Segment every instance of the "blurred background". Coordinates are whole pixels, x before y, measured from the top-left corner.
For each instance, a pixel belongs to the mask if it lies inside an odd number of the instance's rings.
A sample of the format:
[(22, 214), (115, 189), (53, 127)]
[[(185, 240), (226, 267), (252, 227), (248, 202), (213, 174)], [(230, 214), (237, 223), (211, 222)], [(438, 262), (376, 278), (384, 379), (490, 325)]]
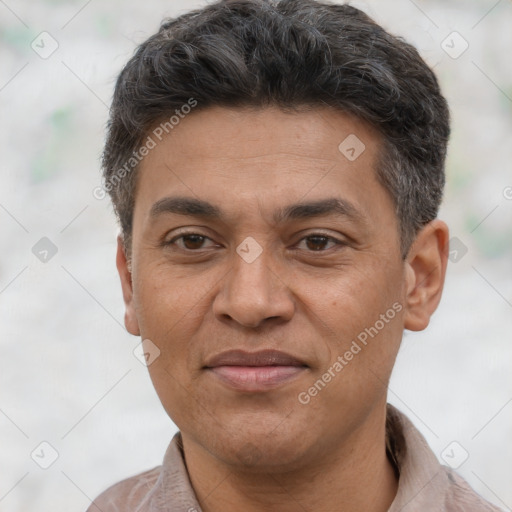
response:
[[(96, 200), (92, 191), (101, 183), (99, 161), (114, 79), (137, 45), (157, 30), (163, 16), (173, 16), (206, 3), (201, 1), (63, 0), (0, 0), (0, 462), (0, 511), (84, 511), (94, 497), (114, 482), (160, 464), (167, 446), (176, 429), (161, 407), (145, 368), (133, 353), (140, 341), (127, 333), (123, 324), (123, 303), (115, 265), (116, 224), (108, 199)], [(449, 223), (452, 237), (447, 283), (440, 307), (426, 332), (406, 334), (390, 386), (389, 400), (410, 417), (443, 463), (452, 465), (480, 494), (506, 511), (512, 509), (512, 177), (512, 65), (512, 3), (508, 0), (390, 0), (352, 1), (392, 32), (412, 42), (436, 72), (452, 109), (453, 129), (447, 168), (447, 187), (441, 217)]]

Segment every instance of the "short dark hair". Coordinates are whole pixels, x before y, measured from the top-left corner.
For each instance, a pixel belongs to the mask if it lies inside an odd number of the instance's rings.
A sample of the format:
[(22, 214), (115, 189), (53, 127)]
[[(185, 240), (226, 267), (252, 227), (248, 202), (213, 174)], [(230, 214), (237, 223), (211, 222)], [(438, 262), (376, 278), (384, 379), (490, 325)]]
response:
[(328, 107), (353, 115), (368, 122), (382, 134), (383, 143), (377, 173), (379, 180), (393, 198), (400, 227), (402, 257), (406, 254), (419, 229), (437, 216), (443, 193), (445, 157), (450, 130), (448, 107), (434, 74), (413, 46), (387, 32), (363, 12), (349, 5), (333, 5), (310, 0), (223, 0), (173, 19), (164, 20), (158, 32), (140, 45), (117, 79), (102, 162), (106, 189), (110, 194), (128, 254), (130, 250), (138, 161), (134, 157), (152, 130), (161, 122), (167, 132), (172, 128), (169, 117), (182, 112), (185, 105), (193, 105), (197, 110), (215, 106), (242, 108), (277, 106), (285, 110), (298, 111), (303, 108)]

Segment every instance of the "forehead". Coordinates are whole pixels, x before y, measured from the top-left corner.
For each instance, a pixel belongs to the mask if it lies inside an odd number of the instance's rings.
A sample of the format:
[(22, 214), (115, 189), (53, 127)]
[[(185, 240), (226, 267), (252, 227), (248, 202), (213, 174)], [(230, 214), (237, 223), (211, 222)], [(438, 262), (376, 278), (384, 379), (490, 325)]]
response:
[[(135, 209), (148, 216), (155, 203), (171, 195), (189, 196), (217, 205), (225, 212), (240, 215), (257, 205), (260, 212), (267, 206), (274, 210), (278, 204), (283, 205), (303, 199), (316, 200), (335, 195), (350, 196), (350, 202), (357, 205), (369, 194), (387, 194), (376, 177), (376, 170), (381, 142), (380, 134), (365, 122), (335, 110), (325, 108), (289, 113), (273, 107), (258, 110), (234, 109), (216, 107), (195, 112), (186, 117), (159, 141), (140, 164)], [(371, 200), (366, 206), (372, 208)]]
[[(275, 106), (262, 108), (235, 108), (213, 107), (200, 110), (200, 106), (173, 126), (168, 126), (162, 135), (163, 143), (173, 141), (180, 146), (180, 153), (188, 158), (202, 157), (223, 158), (253, 158), (263, 156), (261, 144), (264, 144), (268, 155), (284, 152), (290, 156), (304, 159), (323, 160), (339, 156), (339, 144), (352, 134), (349, 141), (356, 143), (358, 150), (362, 149), (361, 143), (366, 145), (365, 152), (368, 159), (381, 140), (380, 133), (369, 124), (353, 115), (336, 109), (324, 107), (303, 107), (296, 111), (285, 111)], [(148, 160), (158, 152), (152, 151)]]

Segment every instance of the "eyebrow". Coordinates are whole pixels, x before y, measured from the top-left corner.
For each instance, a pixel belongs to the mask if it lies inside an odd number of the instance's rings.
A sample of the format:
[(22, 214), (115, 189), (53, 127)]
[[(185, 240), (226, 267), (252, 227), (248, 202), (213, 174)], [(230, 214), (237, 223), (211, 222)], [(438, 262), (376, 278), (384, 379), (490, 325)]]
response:
[[(306, 202), (301, 202), (289, 205), (276, 211), (273, 216), (273, 220), (277, 224), (296, 219), (304, 219), (332, 215), (340, 217), (344, 217), (357, 222), (363, 222), (367, 219), (353, 204), (346, 200), (334, 197), (319, 200)], [(225, 220), (226, 216), (220, 208), (206, 201), (194, 198), (186, 197), (166, 197), (156, 202), (152, 207), (150, 211), (150, 217), (155, 218), (163, 214), (177, 214), (213, 220)]]
[(274, 222), (279, 223), (294, 219), (299, 219), (312, 218), (331, 215), (341, 217), (345, 217), (355, 221), (364, 221), (364, 216), (353, 204), (346, 200), (339, 198), (333, 197), (315, 201), (305, 202), (290, 205), (278, 211), (274, 215)]
[(224, 216), (219, 208), (205, 201), (199, 199), (184, 197), (165, 197), (154, 204), (150, 211), (150, 217), (154, 218), (166, 213), (200, 217), (214, 219), (222, 219)]

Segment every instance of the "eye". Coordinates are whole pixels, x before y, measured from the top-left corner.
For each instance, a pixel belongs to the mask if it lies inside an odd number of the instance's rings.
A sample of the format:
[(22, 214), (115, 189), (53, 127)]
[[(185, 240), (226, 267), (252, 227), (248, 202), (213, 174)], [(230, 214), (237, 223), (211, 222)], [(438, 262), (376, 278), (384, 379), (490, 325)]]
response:
[[(313, 234), (303, 238), (298, 245), (302, 244), (300, 243), (305, 242), (306, 249), (309, 251), (318, 252), (324, 252), (329, 249), (335, 246), (340, 245), (344, 245), (342, 242), (332, 237), (323, 234), (317, 233), (319, 234)], [(328, 244), (332, 244), (330, 248)]]
[(201, 249), (205, 249), (204, 245), (206, 241), (214, 242), (211, 239), (203, 235), (195, 233), (186, 233), (178, 236), (165, 243), (166, 246), (170, 246), (175, 245), (179, 248), (183, 250), (192, 251), (196, 251)]

